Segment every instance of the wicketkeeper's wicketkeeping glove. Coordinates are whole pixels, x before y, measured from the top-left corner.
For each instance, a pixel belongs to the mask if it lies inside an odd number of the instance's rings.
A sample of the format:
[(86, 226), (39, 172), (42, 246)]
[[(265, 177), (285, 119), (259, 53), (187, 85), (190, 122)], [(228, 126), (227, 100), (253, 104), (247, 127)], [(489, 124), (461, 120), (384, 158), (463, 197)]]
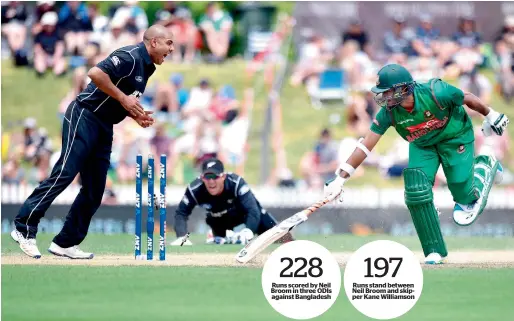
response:
[[(485, 118), (491, 129), (494, 133), (500, 136), (502, 135), (506, 128), (509, 122), (509, 120), (507, 116), (503, 114), (501, 114), (495, 111), (491, 108), (489, 113)], [(483, 128), (484, 132), (485, 134), (485, 130)]]

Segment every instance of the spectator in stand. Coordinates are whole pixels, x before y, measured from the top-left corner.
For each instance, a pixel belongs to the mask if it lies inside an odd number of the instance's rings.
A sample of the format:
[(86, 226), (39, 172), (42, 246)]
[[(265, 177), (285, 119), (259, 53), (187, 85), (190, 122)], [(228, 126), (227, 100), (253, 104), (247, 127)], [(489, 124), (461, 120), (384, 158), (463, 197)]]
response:
[(239, 102), (236, 98), (235, 91), (233, 87), (229, 85), (226, 85), (221, 87), (217, 94), (212, 98), (209, 108), (210, 111), (218, 121), (224, 121), (226, 118), (229, 111), (237, 110), (239, 107)]
[(476, 29), (476, 23), (473, 16), (469, 15), (465, 15), (460, 18), (457, 32), (452, 35), (452, 40), (457, 44), (458, 48), (468, 48), (478, 50), (480, 43), (481, 45), (482, 39), (481, 35)]
[(330, 131), (328, 129), (324, 129), (321, 133), (319, 141), (316, 144), (314, 151), (308, 152), (301, 158), (300, 169), (302, 176), (310, 188), (320, 188), (324, 183), (326, 181), (333, 177), (335, 171), (339, 165), (338, 156), (338, 144), (332, 139)]
[(192, 19), (190, 10), (183, 8), (177, 10), (175, 17), (177, 17), (171, 27), (172, 32), (176, 36), (175, 40), (177, 45), (176, 49), (173, 54), (173, 60), (176, 62), (192, 63), (195, 57), (198, 40), (198, 31)]
[(88, 39), (90, 31), (92, 31), (92, 25), (87, 6), (83, 2), (77, 1), (67, 1), (61, 8), (59, 12), (59, 19), (58, 23), (60, 31), (62, 33), (66, 46), (67, 53), (74, 56), (82, 55), (83, 51)]
[(373, 94), (370, 92), (366, 92), (364, 93), (356, 93), (352, 95), (348, 105), (346, 114), (347, 124), (347, 128), (349, 132), (358, 137), (364, 136), (366, 132), (369, 128), (377, 110), (376, 104), (373, 98)]
[(299, 59), (294, 69), (290, 79), (290, 84), (295, 87), (310, 80), (314, 80), (312, 86), (317, 84), (318, 75), (326, 69), (329, 61), (333, 60), (333, 54), (326, 49), (326, 44), (324, 38), (316, 35), (313, 35), (308, 41), (301, 46), (300, 50)]
[(510, 15), (505, 18), (504, 25), (496, 39), (495, 45), (495, 49), (498, 61), (497, 74), (497, 78), (500, 89), (500, 93), (507, 102), (510, 102), (514, 96), (514, 15)]
[(366, 31), (363, 30), (362, 24), (360, 20), (355, 18), (350, 21), (349, 28), (343, 32), (342, 39), (343, 46), (346, 42), (351, 40), (356, 41), (359, 45), (359, 50), (366, 53), (370, 57), (372, 56), (371, 51), (371, 46), (369, 42), (369, 37)]
[(230, 42), (233, 25), (233, 20), (229, 13), (220, 8), (217, 2), (209, 2), (206, 8), (205, 14), (200, 18), (199, 27), (204, 34), (207, 46), (212, 55), (206, 59), (210, 62), (216, 63), (224, 61), (227, 56)]
[(137, 154), (148, 155), (151, 151), (151, 147), (149, 142), (151, 138), (150, 136), (152, 132), (143, 130), (127, 117), (126, 119), (116, 125), (113, 144), (113, 154), (111, 157), (114, 161), (115, 165), (114, 166), (119, 182), (124, 183), (130, 182), (134, 180), (134, 176), (136, 165), (136, 158)]
[(410, 70), (413, 78), (418, 82), (427, 82), (433, 78), (439, 78), (441, 75), (440, 69), (437, 63), (433, 58), (425, 57), (419, 57), (411, 61), (409, 70)]
[(384, 49), (385, 53), (389, 56), (389, 60), (400, 64), (404, 64), (407, 62), (407, 58), (414, 55), (414, 51), (412, 48), (412, 42), (415, 37), (414, 31), (406, 27), (406, 22), (405, 17), (398, 15), (393, 18), (393, 31), (387, 31), (384, 36)]
[(24, 184), (26, 175), (25, 170), (21, 167), (21, 163), (19, 159), (13, 156), (11, 156), (7, 162), (3, 164), (2, 169), (2, 180), (3, 184)]
[(155, 95), (153, 100), (153, 104), (156, 110), (157, 116), (165, 117), (167, 118), (170, 114), (174, 114), (178, 113), (179, 109), (177, 95), (172, 83), (164, 82), (166, 83), (159, 83), (155, 88)]
[(176, 48), (172, 56), (173, 61), (177, 63), (184, 62), (189, 63), (193, 61), (195, 56), (197, 43), (198, 43), (198, 31), (193, 20), (192, 21), (191, 13), (187, 8), (181, 7), (177, 7), (171, 2), (167, 2), (164, 9), (158, 12), (156, 15), (158, 23), (163, 25), (170, 29), (175, 37), (174, 43)]
[(99, 11), (97, 3), (88, 3), (88, 13), (91, 23), (92, 31), (89, 37), (88, 41), (90, 42), (101, 43), (104, 35), (108, 32), (109, 26), (109, 18), (101, 14)]
[(221, 124), (218, 120), (217, 121), (212, 113), (208, 112), (201, 115), (200, 122), (197, 126), (195, 132), (195, 137), (192, 151), (192, 155), (194, 159), (194, 164), (195, 168), (199, 168), (200, 166), (206, 159), (217, 158), (224, 161), (226, 159), (222, 153), (220, 141), (221, 135)]
[(156, 157), (164, 154), (169, 158), (171, 154), (172, 139), (166, 134), (166, 123), (161, 122), (155, 125), (155, 134), (150, 140), (150, 147), (152, 155), (156, 155)]
[[(480, 98), (485, 104), (490, 105), (493, 91), (493, 87), (491, 83), (486, 76), (480, 73), (476, 66), (471, 72), (463, 73), (459, 78), (459, 88), (465, 92), (469, 92)], [(481, 118), (479, 113), (465, 106), (466, 110), (471, 117), (479, 119), (483, 119)]]
[(23, 160), (27, 162), (33, 166), (32, 170), (35, 172), (29, 180), (32, 183), (43, 181), (48, 176), (50, 167), (50, 157), (52, 153), (52, 145), (47, 133), (46, 129), (42, 128), (36, 129), (36, 120), (32, 118), (27, 118), (24, 123), (24, 142), (22, 154)]
[(6, 37), (10, 52), (16, 66), (21, 66), (28, 65), (27, 53), (24, 48), (26, 40), (27, 26), (27, 22), (28, 16), (26, 6), (18, 1), (11, 1), (7, 3), (2, 3), (1, 10), (1, 28), (2, 36)]
[(126, 20), (122, 17), (118, 17), (112, 19), (110, 23), (110, 32), (106, 33), (102, 39), (101, 48), (102, 56), (106, 56), (121, 47), (134, 44), (136, 43), (136, 39), (134, 35), (126, 31), (125, 27), (126, 25)]
[(64, 58), (65, 45), (63, 40), (56, 28), (58, 18), (56, 12), (47, 12), (42, 17), (41, 22), (42, 30), (36, 36), (34, 40), (34, 67), (38, 76), (42, 78), (48, 68), (53, 68), (54, 75), (63, 76), (66, 70), (66, 62)]
[(44, 14), (48, 12), (55, 12), (57, 15), (57, 10), (55, 6), (55, 2), (53, 1), (39, 1), (38, 0), (37, 5), (35, 12), (35, 21), (33, 25), (32, 26), (32, 32), (33, 36), (39, 34), (42, 30), (41, 20)]
[(447, 74), (450, 76), (457, 76), (463, 73), (470, 73), (474, 68), (483, 64), (484, 59), (480, 51), (481, 35), (476, 30), (476, 24), (473, 17), (469, 16), (464, 16), (459, 20), (458, 31), (452, 35), (452, 39), (454, 42), (453, 56), (451, 65), (447, 67)]
[(138, 6), (138, 1), (134, 1), (125, 1), (123, 6), (119, 7), (113, 17), (113, 20), (118, 19), (126, 23), (126, 30), (130, 33), (135, 36), (136, 42), (143, 40), (143, 32), (147, 29), (149, 24), (148, 19), (146, 13), (142, 8)]
[(183, 77), (181, 74), (175, 73), (177, 74), (173, 74), (170, 78), (170, 81), (173, 89), (176, 94), (178, 102), (178, 109), (180, 112), (188, 100), (189, 98), (189, 91), (185, 88), (183, 86)]
[[(244, 171), (246, 159), (247, 147), (247, 140), (249, 132), (250, 123), (249, 114), (253, 106), (254, 98), (253, 89), (247, 88), (244, 92), (244, 98), (240, 109), (231, 109), (226, 112), (222, 128), (220, 142), (222, 155), (224, 155), (225, 159), (224, 163), (229, 166), (235, 168), (235, 172), (239, 175), (244, 175)], [(274, 122), (277, 121), (274, 117)]]
[(347, 80), (351, 89), (357, 91), (369, 91), (370, 85), (373, 85), (376, 81), (376, 69), (375, 63), (371, 61), (368, 55), (364, 52), (359, 50), (359, 43), (353, 40), (349, 40), (342, 46), (339, 57), (339, 65), (345, 72)]
[(424, 57), (434, 57), (439, 52), (440, 48), (439, 38), (440, 36), (440, 31), (433, 27), (432, 18), (429, 14), (422, 14), (420, 17), (420, 24), (417, 28), (415, 38), (412, 42), (412, 47), (415, 51), (416, 55)]
[(195, 154), (194, 148), (198, 134), (197, 131), (202, 122), (206, 122), (210, 119), (204, 119), (205, 117), (209, 117), (210, 112), (209, 109), (213, 95), (213, 91), (208, 80), (203, 78), (198, 86), (192, 88), (189, 95), (189, 99), (181, 110), (182, 120), (182, 128), (183, 134), (175, 140), (173, 147), (173, 151), (168, 164), (170, 173), (172, 173), (177, 165), (181, 155), (186, 154), (193, 158)]
[(408, 167), (409, 153), (409, 143), (401, 138), (397, 137), (394, 141), (392, 146), (387, 152), (384, 156), (379, 156), (377, 164), (380, 172), (384, 177), (389, 178), (398, 178), (402, 177), (404, 169)]
[(169, 22), (173, 21), (175, 14), (178, 9), (183, 8), (188, 9), (184, 7), (179, 5), (176, 1), (166, 1), (163, 6), (163, 8), (158, 10), (155, 15), (155, 21), (157, 21), (165, 25)]

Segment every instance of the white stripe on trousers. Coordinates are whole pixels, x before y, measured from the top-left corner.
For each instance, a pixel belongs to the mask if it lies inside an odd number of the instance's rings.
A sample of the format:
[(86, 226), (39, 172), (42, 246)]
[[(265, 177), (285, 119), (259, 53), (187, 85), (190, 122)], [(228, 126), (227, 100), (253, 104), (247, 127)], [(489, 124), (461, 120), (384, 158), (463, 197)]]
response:
[(73, 117), (73, 113), (76, 103), (75, 103), (72, 108), (70, 120), (70, 127), (68, 133), (68, 139), (64, 156), (63, 162), (61, 166), (61, 170), (54, 183), (53, 184), (41, 199), (31, 211), (28, 217), (26, 222), (27, 232), (27, 237), (28, 239), (29, 231), (29, 225), (28, 225), (30, 218), (33, 213), (48, 194), (51, 190), (54, 187), (61, 176), (64, 168), (66, 164), (68, 158), (71, 152), (72, 147), (80, 120), (81, 117), (84, 110), (82, 110), (77, 120), (77, 124), (76, 124), (71, 144), (69, 139), (70, 137), (71, 129)]

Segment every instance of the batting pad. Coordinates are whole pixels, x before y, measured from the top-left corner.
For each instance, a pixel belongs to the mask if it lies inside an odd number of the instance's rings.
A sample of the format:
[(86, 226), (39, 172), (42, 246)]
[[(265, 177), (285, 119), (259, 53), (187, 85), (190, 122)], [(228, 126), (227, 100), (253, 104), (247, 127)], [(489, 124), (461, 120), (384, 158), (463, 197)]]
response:
[(475, 157), (474, 172), (474, 180), (475, 188), (479, 191), (481, 200), (481, 206), (480, 204), (479, 214), (482, 213), (487, 203), (489, 193), (494, 182), (497, 171), (499, 164), (497, 160), (485, 155), (479, 155)]
[(405, 169), (403, 173), (405, 185), (405, 202), (409, 210), (424, 252), (425, 257), (434, 252), (439, 254), (445, 258), (448, 254), (447, 249), (441, 232), (438, 214), (433, 202), (433, 197), (432, 186), (424, 172), (417, 168)]

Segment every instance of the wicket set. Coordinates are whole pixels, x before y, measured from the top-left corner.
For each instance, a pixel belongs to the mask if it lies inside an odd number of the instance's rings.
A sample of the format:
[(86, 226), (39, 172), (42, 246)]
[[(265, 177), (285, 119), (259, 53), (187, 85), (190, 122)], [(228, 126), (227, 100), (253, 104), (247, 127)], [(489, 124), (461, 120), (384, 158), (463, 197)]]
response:
[[(159, 173), (160, 181), (159, 199), (154, 193), (154, 159), (151, 153), (148, 157), (148, 169), (147, 173), (148, 183), (147, 229), (147, 260), (153, 260), (154, 209), (159, 209), (159, 222), (160, 226), (159, 247), (159, 260), (165, 261), (166, 239), (166, 176), (166, 155), (162, 154), (160, 157), (160, 169)], [(142, 244), (141, 236), (142, 232), (142, 200), (143, 186), (142, 177), (143, 157), (139, 153), (136, 158), (136, 200), (135, 223), (135, 260), (141, 260), (144, 258), (141, 254)]]

